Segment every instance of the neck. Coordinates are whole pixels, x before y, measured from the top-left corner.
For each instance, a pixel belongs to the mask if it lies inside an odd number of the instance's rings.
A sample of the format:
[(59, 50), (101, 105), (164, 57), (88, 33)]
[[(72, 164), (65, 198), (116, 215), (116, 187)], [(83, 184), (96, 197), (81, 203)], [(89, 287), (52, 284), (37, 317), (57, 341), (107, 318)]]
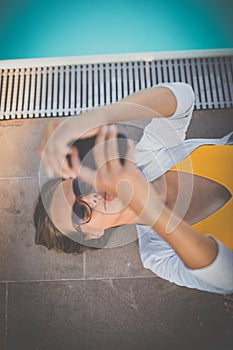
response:
[(125, 209), (121, 211), (121, 214), (118, 219), (116, 225), (117, 226), (131, 224), (139, 224), (143, 225), (144, 224), (140, 218), (138, 216), (131, 208), (127, 207)]

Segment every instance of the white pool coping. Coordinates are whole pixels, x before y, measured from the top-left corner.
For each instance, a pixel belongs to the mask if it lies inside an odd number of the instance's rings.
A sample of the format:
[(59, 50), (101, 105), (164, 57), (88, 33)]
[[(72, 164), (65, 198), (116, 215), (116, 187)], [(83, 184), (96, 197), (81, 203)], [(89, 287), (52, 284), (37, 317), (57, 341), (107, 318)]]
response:
[(0, 60), (0, 69), (8, 69), (21, 68), (50, 66), (90, 64), (122, 62), (146, 61), (148, 62), (157, 60), (195, 58), (214, 57), (229, 56), (233, 56), (233, 48), (231, 49), (222, 49), (200, 50), (173, 51), (155, 52), (147, 52), (119, 54), (114, 54), (83, 56), (52, 57), (46, 58), (19, 59), (9, 60)]

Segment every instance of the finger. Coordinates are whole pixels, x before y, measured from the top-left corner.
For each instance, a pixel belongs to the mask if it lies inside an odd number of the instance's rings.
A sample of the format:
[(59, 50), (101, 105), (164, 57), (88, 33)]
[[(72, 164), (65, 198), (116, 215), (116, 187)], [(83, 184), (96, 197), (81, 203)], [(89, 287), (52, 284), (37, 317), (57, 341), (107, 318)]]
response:
[[(59, 145), (54, 144), (54, 136), (57, 128), (59, 124), (59, 122), (54, 122), (47, 124), (44, 128), (38, 147), (38, 152), (44, 165), (47, 172), (48, 173), (52, 175), (61, 175), (61, 166), (63, 159), (62, 154), (65, 154), (67, 150), (67, 147), (63, 145), (59, 144)], [(58, 159), (57, 159), (60, 154), (62, 156)]]
[(58, 173), (56, 173), (50, 160), (51, 159), (49, 155), (48, 157), (48, 152), (45, 151), (47, 150), (44, 150), (41, 155), (41, 159), (40, 163), (44, 165), (43, 166), (46, 172), (49, 177), (55, 176)]
[[(106, 160), (108, 161), (119, 160), (118, 142), (117, 139), (117, 127), (114, 125), (110, 125), (108, 129), (107, 139), (106, 150)], [(112, 162), (111, 166), (115, 166), (117, 162)]]
[(53, 170), (54, 175), (61, 176), (62, 176), (62, 163), (60, 161), (56, 160), (51, 164), (52, 172)]
[(72, 168), (78, 164), (81, 164), (81, 161), (79, 157), (79, 152), (77, 148), (76, 147), (72, 147), (70, 150), (69, 155), (70, 153), (70, 167)]
[(43, 150), (43, 149), (42, 145), (38, 145), (37, 152), (40, 158), (41, 158)]
[(93, 186), (94, 188), (96, 185), (96, 171), (93, 170), (87, 167), (80, 165), (78, 171), (78, 175), (83, 181), (87, 182)]
[(62, 176), (63, 166), (65, 170), (69, 169), (68, 164), (66, 161), (67, 147), (62, 147), (62, 145), (58, 146), (55, 148), (50, 148), (50, 146), (48, 143), (47, 146), (44, 152), (44, 153), (46, 157), (49, 161), (49, 168), (53, 170), (54, 175)]
[[(61, 176), (62, 174), (62, 164), (64, 160), (64, 157), (57, 157), (57, 154), (47, 152), (43, 154), (43, 164), (45, 165), (46, 171), (53, 174), (53, 176)], [(61, 160), (59, 159), (61, 158)]]
[(97, 136), (95, 144), (93, 148), (93, 154), (94, 158), (97, 168), (99, 168), (103, 166), (106, 162), (105, 149), (105, 140), (107, 136), (107, 130), (108, 130), (107, 126), (102, 126), (104, 127), (101, 127), (99, 132)]
[(62, 176), (64, 179), (73, 178), (77, 177), (77, 176), (73, 168), (70, 168), (69, 163), (67, 159), (65, 159), (64, 163), (63, 161), (62, 172)]
[(46, 156), (43, 156), (42, 161), (43, 166), (48, 176), (50, 177), (54, 176), (54, 174), (53, 169), (52, 169)]
[(67, 153), (62, 165), (62, 177), (65, 178), (72, 178), (76, 177), (75, 173), (72, 166), (72, 156), (75, 157), (77, 156), (78, 157), (77, 153), (78, 153), (76, 148), (75, 147), (71, 147), (69, 150), (69, 152)]
[(69, 169), (69, 174), (73, 174), (73, 177), (79, 177), (83, 179), (85, 181), (93, 185), (95, 181), (96, 172), (93, 170), (87, 167), (83, 166), (80, 159), (78, 155), (78, 151), (76, 147), (72, 147), (69, 154), (70, 154), (70, 162), (71, 166)]
[(38, 146), (37, 151), (40, 157), (42, 156), (43, 151), (50, 136), (57, 127), (60, 124), (57, 122), (53, 122), (46, 125), (45, 126), (43, 130), (42, 135), (39, 142)]
[(134, 155), (135, 149), (135, 145), (133, 140), (129, 140), (128, 138), (127, 143), (127, 149), (125, 157), (127, 161), (128, 160), (134, 162)]
[(79, 158), (78, 155), (78, 151), (76, 147), (72, 147), (67, 155), (67, 156), (63, 164), (62, 172), (62, 176), (65, 178), (75, 178), (75, 177), (79, 176), (79, 168), (81, 163)]
[(37, 148), (37, 152), (41, 159), (47, 140), (47, 139), (44, 134), (41, 139)]

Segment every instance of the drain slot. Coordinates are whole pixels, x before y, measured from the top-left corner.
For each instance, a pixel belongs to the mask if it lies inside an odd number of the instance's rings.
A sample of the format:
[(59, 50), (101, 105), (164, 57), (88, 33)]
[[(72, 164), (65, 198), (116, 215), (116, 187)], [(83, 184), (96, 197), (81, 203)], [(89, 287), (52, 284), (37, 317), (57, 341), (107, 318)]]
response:
[(117, 101), (126, 96), (141, 89), (147, 88), (162, 82), (171, 82), (180, 81), (189, 83), (193, 88), (196, 96), (195, 109), (217, 109), (233, 107), (233, 56), (219, 57), (161, 60), (149, 62), (143, 61), (90, 64), (12, 69), (0, 69), (0, 120), (4, 119), (67, 116), (73, 115), (94, 107), (101, 106)]

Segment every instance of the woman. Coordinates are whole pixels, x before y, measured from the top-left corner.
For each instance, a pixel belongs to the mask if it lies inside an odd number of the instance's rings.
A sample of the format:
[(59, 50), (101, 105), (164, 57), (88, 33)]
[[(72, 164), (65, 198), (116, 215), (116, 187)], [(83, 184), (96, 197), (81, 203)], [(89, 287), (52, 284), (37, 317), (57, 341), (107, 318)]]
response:
[[(55, 180), (54, 189), (47, 201), (47, 217), (44, 209), (43, 219), (40, 219), (40, 206), (37, 206), (34, 217), (37, 228), (37, 243), (59, 248), (58, 242), (64, 235), (82, 233), (83, 241), (102, 239), (107, 228), (132, 223), (137, 224), (140, 252), (143, 265), (162, 277), (179, 285), (217, 293), (232, 293), (233, 289), (232, 271), (233, 261), (231, 250), (213, 236), (204, 235), (195, 228), (204, 223), (203, 233), (209, 227), (215, 229), (220, 214), (220, 220), (228, 221), (226, 227), (218, 227), (214, 235), (222, 235), (230, 247), (233, 241), (229, 239), (230, 215), (232, 208), (232, 190), (229, 179), (229, 168), (224, 173), (224, 178), (219, 180), (219, 172), (215, 170), (232, 163), (232, 149), (228, 146), (218, 147), (230, 142), (231, 135), (215, 140), (183, 140), (192, 115), (194, 100), (194, 95), (190, 86), (183, 83), (165, 83), (150, 89), (141, 91), (124, 99), (119, 103), (69, 119), (64, 125), (59, 126), (55, 124), (45, 130), (39, 146), (39, 151), (48, 172), (52, 175), (63, 175), (64, 181)], [(117, 130), (114, 125), (105, 125), (127, 120), (152, 118), (152, 122), (145, 128), (143, 136), (134, 151), (133, 144), (129, 143), (125, 161), (123, 165), (119, 162), (116, 139)], [(97, 133), (96, 146), (93, 151), (98, 172), (81, 166), (76, 149), (67, 147), (69, 143), (79, 137), (86, 137)], [(53, 241), (50, 245), (46, 243), (50, 234), (43, 229), (46, 221), (54, 231)], [(214, 176), (208, 174), (208, 166), (202, 169), (204, 164), (216, 155), (216, 164), (211, 170)], [(72, 179), (78, 176), (95, 189), (84, 186), (84, 192), (80, 192), (77, 180)], [(70, 157), (70, 165), (66, 157), (68, 153)], [(46, 140), (50, 140), (44, 151)], [(136, 167), (132, 161), (134, 154)], [(82, 249), (79, 243), (77, 251)], [(51, 136), (55, 129), (55, 136)]]

